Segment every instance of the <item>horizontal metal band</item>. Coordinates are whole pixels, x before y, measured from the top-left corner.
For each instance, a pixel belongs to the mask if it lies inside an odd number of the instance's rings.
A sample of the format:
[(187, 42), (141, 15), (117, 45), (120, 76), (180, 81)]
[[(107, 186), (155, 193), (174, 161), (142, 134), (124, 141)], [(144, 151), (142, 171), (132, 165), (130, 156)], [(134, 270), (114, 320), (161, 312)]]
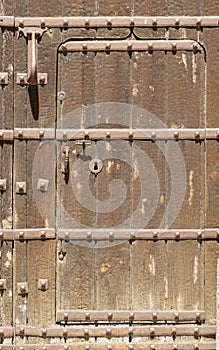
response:
[[(67, 229), (57, 230), (57, 239), (66, 241), (73, 240), (78, 241), (82, 240), (91, 241), (100, 241), (107, 240), (111, 241), (118, 240), (122, 240), (126, 241), (133, 240), (150, 240), (154, 241), (161, 240), (173, 240), (177, 241), (184, 240), (195, 240), (199, 241), (210, 240), (219, 240), (219, 228), (211, 229), (176, 229), (162, 230), (140, 229), (119, 229), (115, 230), (109, 229), (95, 229), (89, 230), (83, 229), (65, 230)], [(20, 241), (29, 240), (39, 240), (56, 239), (56, 232), (55, 228), (35, 228), (33, 229), (6, 229), (0, 230), (0, 241), (9, 241), (16, 240)]]
[[(77, 343), (70, 343), (48, 344), (24, 344), (15, 346), (13, 349), (18, 350), (50, 350), (48, 349), (57, 350), (216, 350), (216, 342), (214, 341), (207, 342), (203, 341), (199, 342), (195, 342), (148, 342), (126, 343), (128, 342), (120, 343), (113, 343), (109, 342), (103, 343), (83, 343), (85, 342)], [(3, 345), (0, 349), (5, 350), (11, 349), (12, 347)]]
[(219, 129), (213, 128), (206, 128), (208, 129), (201, 128), (193, 129), (195, 128), (173, 129), (128, 129), (120, 129), (116, 128), (112, 129), (57, 129), (27, 128), (19, 129), (17, 128), (13, 130), (0, 130), (0, 140), (27, 139), (45, 140), (49, 139), (66, 140), (84, 140), (91, 139), (89, 140), (120, 139), (152, 140), (194, 140), (215, 139), (219, 140)]
[(195, 27), (199, 29), (201, 27), (218, 27), (219, 17), (217, 16), (202, 16), (198, 17), (190, 16), (170, 17), (166, 16), (151, 17), (139, 16), (129, 17), (125, 16), (111, 17), (95, 16), (97, 17), (16, 17), (13, 22), (13, 17), (7, 20), (6, 17), (0, 17), (3, 20), (0, 24), (2, 26), (7, 24), (11, 26), (20, 27), (26, 27), (31, 26), (44, 28), (45, 27), (51, 28), (54, 27), (62, 27), (66, 28), (70, 27), (83, 28), (83, 27), (87, 28), (108, 27), (108, 28), (115, 27), (186, 27)]
[(172, 326), (168, 325), (160, 326), (156, 325), (152, 327), (150, 326), (112, 326), (108, 327), (104, 326), (96, 327), (98, 326), (90, 326), (86, 327), (82, 326), (53, 327), (47, 328), (39, 328), (31, 326), (20, 325), (16, 327), (16, 335), (22, 337), (27, 336), (49, 338), (54, 337), (63, 338), (76, 338), (103, 337), (107, 338), (116, 337), (143, 337), (168, 336), (172, 337), (181, 336), (191, 336), (196, 337), (200, 336), (209, 337), (214, 337), (216, 334), (216, 326), (196, 326), (192, 325), (180, 326)]
[(202, 47), (198, 43), (193, 40), (188, 40), (130, 40), (98, 41), (70, 41), (63, 44), (59, 47), (59, 52), (65, 53), (70, 52), (84, 52), (92, 51), (90, 52), (103, 51), (147, 51), (151, 52), (156, 51), (192, 51), (196, 53), (202, 51)]
[(72, 240), (79, 240), (96, 241), (107, 240), (111, 241), (118, 240), (151, 240), (155, 241), (160, 240), (177, 240), (175, 241), (184, 240), (219, 240), (219, 229), (180, 229), (159, 230), (143, 229), (117, 229), (119, 230), (111, 229), (97, 229), (89, 230), (81, 229), (69, 230), (58, 230), (57, 235), (58, 235), (58, 239), (67, 241)]
[(203, 322), (205, 319), (205, 312), (202, 310), (193, 311), (191, 310), (182, 311), (174, 310), (131, 310), (133, 311), (127, 310), (122, 311), (114, 310), (103, 310), (99, 311), (93, 310), (57, 310), (56, 316), (57, 318), (57, 322), (70, 322), (87, 322), (94, 321), (92, 322), (101, 321), (109, 322), (122, 321), (147, 321), (151, 322), (168, 321), (177, 322), (186, 321)]
[(16, 229), (12, 230), (8, 229), (4, 230), (0, 230), (0, 241), (4, 241), (3, 240), (7, 241), (20, 240), (18, 241), (31, 240), (41, 240), (54, 239), (55, 237), (55, 229), (41, 228), (39, 229)]

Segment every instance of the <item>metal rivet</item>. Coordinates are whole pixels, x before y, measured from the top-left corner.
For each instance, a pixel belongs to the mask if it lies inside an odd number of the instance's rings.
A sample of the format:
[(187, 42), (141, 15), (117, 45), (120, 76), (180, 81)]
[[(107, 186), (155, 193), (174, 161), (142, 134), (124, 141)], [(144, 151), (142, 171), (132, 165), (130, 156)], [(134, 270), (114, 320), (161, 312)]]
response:
[(202, 231), (198, 231), (197, 235), (197, 239), (200, 240), (202, 239)]
[(111, 232), (109, 234), (109, 240), (113, 240), (114, 238), (114, 234), (115, 233)]
[(19, 350), (24, 350), (24, 348), (23, 347), (19, 347)]
[(38, 181), (37, 186), (37, 190), (40, 190), (42, 192), (47, 192), (49, 183), (49, 180), (45, 179), (43, 179), (39, 178)]
[(133, 350), (134, 348), (134, 346), (133, 345), (129, 345), (128, 348), (129, 350)]
[(44, 346), (43, 345), (42, 350), (46, 350), (48, 349)]
[(156, 312), (152, 314), (153, 322), (157, 322), (157, 313)]
[(69, 318), (68, 313), (64, 313), (63, 317), (65, 322), (68, 321), (68, 316)]
[(0, 131), (0, 139), (3, 139), (4, 135), (4, 132), (2, 131)]
[(85, 313), (85, 318), (86, 320), (90, 320), (90, 313)]
[(129, 130), (128, 136), (129, 138), (133, 138), (134, 134), (135, 133), (131, 130), (130, 132)]
[(197, 53), (198, 49), (198, 46), (195, 42), (193, 45), (193, 49), (194, 53)]
[(106, 132), (106, 137), (109, 138), (111, 137), (111, 132)]
[(130, 238), (131, 240), (135, 240), (135, 233), (133, 232), (130, 233)]
[(151, 345), (150, 348), (150, 350), (156, 350), (156, 349), (155, 345)]
[(106, 51), (109, 51), (111, 48), (111, 44), (110, 43), (106, 43), (105, 48)]
[(0, 279), (0, 290), (2, 290), (6, 289), (6, 279)]
[(6, 189), (6, 179), (0, 179), (0, 191), (5, 191)]
[(153, 232), (153, 240), (157, 240), (158, 238), (158, 234), (155, 230), (155, 232)]
[(133, 17), (132, 19), (131, 17), (129, 22), (130, 26), (134, 26), (135, 24)]
[(178, 232), (175, 232), (175, 240), (180, 240), (180, 232), (176, 231)]
[(148, 51), (151, 52), (153, 51), (153, 45), (154, 44), (150, 43), (148, 45)]
[(177, 344), (174, 344), (173, 346), (173, 350), (178, 350), (178, 348)]
[(66, 26), (64, 27), (68, 26), (68, 21), (69, 20), (65, 19), (63, 21), (63, 26)]
[(2, 241), (4, 238), (4, 234), (1, 230), (0, 235), (0, 240)]
[(46, 337), (47, 335), (47, 329), (42, 329), (41, 333), (43, 337)]
[(46, 231), (42, 230), (41, 232), (40, 230), (40, 237), (41, 239), (45, 239), (46, 237)]
[(130, 51), (132, 50), (132, 43), (128, 43), (127, 46), (127, 50)]
[(90, 25), (90, 21), (87, 19), (85, 19), (85, 27), (89, 27)]
[(152, 19), (152, 24), (153, 26), (157, 26), (157, 19), (153, 18), (155, 19)]
[(93, 233), (89, 232), (87, 234), (87, 240), (90, 241), (92, 240), (92, 234)]
[(107, 21), (107, 25), (108, 27), (112, 27), (112, 22), (111, 18), (108, 18)]
[(129, 336), (133, 336), (133, 329), (134, 328), (130, 327), (128, 333)]
[(172, 336), (174, 336), (175, 338), (177, 330), (176, 327), (173, 327), (172, 330)]
[(22, 194), (26, 193), (26, 182), (16, 182), (16, 193), (18, 194)]
[(194, 331), (194, 335), (196, 338), (199, 334), (199, 328), (195, 328)]
[(151, 133), (151, 138), (154, 139), (156, 138), (156, 133), (154, 132)]
[(201, 26), (201, 19), (197, 19), (196, 24), (197, 28), (200, 28)]
[(174, 138), (177, 138), (175, 139), (179, 138), (179, 132), (174, 132)]
[(110, 345), (107, 346), (108, 350), (112, 350), (112, 346)]
[(107, 337), (111, 337), (112, 336), (112, 332), (110, 328), (106, 329), (106, 335)]
[(64, 236), (65, 241), (69, 241), (70, 238), (69, 233), (70, 232), (66, 232), (65, 231)]
[(89, 132), (87, 131), (84, 132), (84, 137), (85, 139), (89, 139)]
[(178, 27), (180, 26), (180, 21), (177, 17), (175, 20), (175, 26)]
[(198, 311), (196, 314), (196, 321), (199, 322), (200, 322), (201, 316), (201, 315)]
[(41, 19), (41, 28), (45, 28), (46, 24), (45, 25), (45, 20), (43, 19)]
[(85, 350), (89, 350), (90, 348), (90, 346), (89, 345), (85, 345)]
[(44, 291), (46, 291), (48, 288), (48, 279), (39, 279), (38, 282), (38, 289)]
[(67, 338), (66, 337), (68, 336), (68, 332), (67, 329), (64, 329), (63, 332), (63, 337)]
[(176, 43), (172, 43), (172, 51), (176, 51), (177, 47), (177, 44)]
[(197, 344), (194, 345), (194, 350), (199, 350), (199, 345)]
[(22, 138), (23, 136), (23, 132), (24, 131), (20, 130), (18, 132), (18, 137)]
[(151, 327), (153, 328), (150, 328), (150, 336), (154, 336), (155, 334), (155, 328)]
[(22, 282), (17, 284), (18, 290), (18, 294), (19, 294), (23, 295), (28, 293), (28, 286), (27, 282)]
[(130, 313), (129, 316), (129, 320), (133, 321), (134, 319), (134, 315), (135, 317), (134, 313)]
[(109, 320), (111, 320), (113, 318), (113, 314), (112, 313), (108, 313), (108, 315), (107, 315)]
[(64, 346), (64, 350), (68, 350), (68, 346)]
[(219, 138), (219, 131), (216, 131), (216, 137)]
[(87, 52), (88, 49), (87, 44), (83, 43), (85, 44), (82, 44), (82, 49), (83, 51)]
[(42, 130), (40, 130), (39, 132), (39, 136), (41, 139), (44, 135), (46, 133)]
[(23, 27), (24, 25), (24, 21), (25, 20), (21, 19), (19, 21), (19, 27)]
[(84, 337), (87, 338), (89, 337), (89, 330), (90, 329), (86, 328), (84, 330)]
[(175, 322), (178, 322), (179, 320), (179, 313), (177, 312), (175, 313), (174, 314)]
[(22, 327), (21, 326), (19, 333), (21, 337), (24, 337), (25, 331), (26, 330)]
[(195, 135), (195, 138), (200, 138), (200, 132), (198, 131), (196, 131), (194, 135)]
[(24, 239), (24, 233), (25, 232), (21, 231), (19, 233), (19, 239), (22, 240)]

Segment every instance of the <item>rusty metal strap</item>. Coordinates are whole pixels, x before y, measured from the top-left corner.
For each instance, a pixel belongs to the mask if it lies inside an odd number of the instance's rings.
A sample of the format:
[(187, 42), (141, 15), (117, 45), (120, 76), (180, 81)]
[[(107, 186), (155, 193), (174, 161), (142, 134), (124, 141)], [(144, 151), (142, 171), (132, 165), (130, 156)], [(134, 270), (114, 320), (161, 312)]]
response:
[(113, 27), (150, 27), (154, 28), (161, 27), (173, 27), (177, 28), (184, 27), (191, 27), (196, 28), (199, 30), (203, 27), (219, 27), (219, 16), (159, 16), (155, 17), (147, 16), (136, 16), (132, 17), (126, 16), (118, 16), (106, 17), (102, 16), (88, 17), (24, 17), (0, 16), (0, 26), (18, 28), (28, 27), (49, 28), (96, 28), (101, 27), (110, 29)]
[(87, 51), (95, 52), (99, 51), (103, 52), (118, 51), (147, 51), (152, 53), (154, 51), (170, 51), (174, 52), (179, 51), (192, 51), (195, 53), (202, 51), (202, 47), (197, 42), (193, 40), (189, 40), (185, 39), (186, 40), (120, 40), (108, 41), (104, 40), (98, 41), (70, 41), (63, 44), (59, 47), (59, 52), (65, 54), (68, 52), (89, 52)]
[(203, 310), (199, 310), (195, 311), (191, 310), (180, 311), (176, 310), (132, 310), (134, 311), (126, 310), (122, 311), (114, 310), (103, 310), (99, 311), (93, 310), (57, 310), (56, 319), (57, 317), (57, 322), (92, 322), (103, 321), (107, 322), (134, 321), (146, 321), (155, 323), (161, 321), (183, 322), (188, 321), (199, 322), (203, 322), (205, 319), (205, 313)]
[(50, 350), (48, 349), (57, 350), (216, 350), (216, 345), (215, 341), (211, 341), (207, 342), (203, 341), (190, 342), (145, 342), (129, 343), (125, 342), (121, 343), (114, 343), (110, 342), (100, 343), (91, 343), (87, 342), (75, 343), (43, 344), (25, 344), (14, 346), (15, 347), (4, 345), (0, 346), (1, 350), (15, 349), (16, 350)]
[[(195, 240), (199, 241), (210, 240), (215, 240), (219, 241), (219, 228), (213, 229), (178, 229), (161, 230), (141, 229), (121, 229), (112, 231), (105, 229), (94, 229), (89, 231), (84, 229), (66, 230), (57, 230), (57, 239), (66, 241), (73, 240), (77, 241), (84, 240), (90, 242), (107, 240), (111, 241), (120, 240), (130, 241), (128, 240), (150, 240), (154, 241), (161, 240), (173, 240), (177, 241), (184, 240)], [(41, 228), (35, 229), (0, 229), (0, 241), (10, 241), (17, 240), (21, 241), (30, 240), (41, 240), (56, 239), (56, 232), (55, 228)]]
[(216, 326), (195, 326), (193, 325), (179, 326), (163, 325), (165, 326), (156, 325), (152, 327), (150, 326), (109, 326), (111, 327), (103, 326), (75, 326), (59, 327), (41, 328), (30, 326), (20, 325), (16, 327), (16, 335), (22, 338), (28, 336), (35, 337), (50, 338), (55, 337), (62, 338), (82, 338), (103, 337), (107, 338), (116, 337), (143, 337), (168, 336), (172, 337), (181, 336), (191, 336), (196, 338), (201, 336), (210, 337), (215, 337), (216, 333)]
[(106, 229), (95, 229), (91, 230), (79, 229), (73, 230), (58, 230), (58, 239), (67, 241), (72, 240), (78, 241), (80, 240), (93, 241), (110, 240), (108, 241), (125, 240), (151, 240), (155, 241), (160, 240), (173, 240), (177, 241), (184, 240), (219, 240), (219, 229), (189, 229), (185, 230), (181, 229), (158, 230), (144, 229), (123, 229), (115, 230), (111, 231)]
[(11, 141), (15, 139), (27, 139), (46, 140), (50, 139), (65, 140), (82, 140), (86, 139), (95, 140), (121, 140), (119, 139), (128, 140), (166, 140), (196, 140), (215, 139), (219, 141), (219, 129), (211, 128), (203, 129), (205, 128), (188, 128), (178, 129), (174, 128), (168, 129), (122, 129), (117, 128), (111, 129), (60, 129), (30, 128), (16, 128), (13, 130), (0, 130), (0, 141)]

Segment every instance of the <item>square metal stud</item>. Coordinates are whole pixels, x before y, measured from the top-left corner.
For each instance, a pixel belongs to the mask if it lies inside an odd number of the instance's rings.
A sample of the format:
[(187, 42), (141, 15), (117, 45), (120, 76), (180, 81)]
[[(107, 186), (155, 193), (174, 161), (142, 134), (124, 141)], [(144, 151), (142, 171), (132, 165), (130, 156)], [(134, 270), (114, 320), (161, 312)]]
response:
[(25, 73), (17, 73), (17, 84), (22, 85), (26, 85), (27, 83), (27, 74)]
[(0, 279), (0, 290), (5, 290), (6, 288), (6, 279)]
[(0, 72), (0, 84), (3, 85), (7, 85), (8, 83), (8, 73), (2, 72)]
[(38, 180), (37, 186), (37, 190), (41, 191), (42, 192), (47, 192), (49, 183), (49, 180), (40, 178)]
[(19, 194), (25, 194), (26, 192), (26, 182), (16, 182), (16, 193)]
[(23, 295), (29, 294), (28, 293), (28, 283), (26, 282), (19, 282), (21, 283), (17, 283), (17, 286), (18, 294)]
[(6, 189), (6, 179), (0, 179), (0, 191), (5, 191)]
[(40, 290), (44, 291), (48, 290), (48, 279), (39, 279), (38, 282), (38, 288), (37, 286), (38, 290)]

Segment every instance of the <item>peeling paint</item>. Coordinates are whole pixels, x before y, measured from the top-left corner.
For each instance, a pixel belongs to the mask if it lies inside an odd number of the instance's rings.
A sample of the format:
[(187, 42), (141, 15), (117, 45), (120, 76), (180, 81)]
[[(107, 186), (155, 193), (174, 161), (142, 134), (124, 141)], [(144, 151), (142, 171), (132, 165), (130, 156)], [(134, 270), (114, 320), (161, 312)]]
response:
[(6, 255), (7, 260), (6, 260), (5, 264), (4, 264), (7, 269), (11, 264), (12, 260), (12, 254), (9, 250)]
[(165, 300), (169, 299), (168, 298), (168, 280), (165, 276), (164, 280), (165, 286)]
[(111, 267), (111, 266), (110, 262), (105, 262), (107, 263), (102, 263), (101, 267), (100, 268), (100, 272), (102, 273), (106, 273)]
[(133, 180), (135, 181), (139, 176), (138, 168), (137, 161), (135, 160), (133, 168)]
[(155, 269), (155, 265), (154, 256), (150, 255), (150, 261), (149, 266), (150, 272), (151, 272), (154, 277), (155, 275), (155, 271), (156, 273)]
[(194, 172), (192, 169), (189, 173), (189, 193), (188, 202), (189, 206), (192, 206), (192, 201), (194, 194), (194, 189), (193, 180)]
[(137, 84), (134, 84), (132, 91), (132, 95), (135, 96), (137, 96), (139, 90), (138, 89)]
[(182, 53), (182, 61), (184, 65), (186, 70), (187, 70), (187, 61), (186, 54), (184, 53)]
[(109, 160), (107, 163), (106, 169), (106, 173), (109, 174), (110, 174), (112, 170), (112, 166), (114, 165), (114, 161)]
[(198, 276), (198, 257), (196, 256), (194, 257), (193, 270), (194, 284), (198, 283), (197, 282)]
[(192, 61), (192, 76), (193, 84), (196, 84), (197, 78), (197, 67), (196, 56), (197, 55), (193, 54)]

